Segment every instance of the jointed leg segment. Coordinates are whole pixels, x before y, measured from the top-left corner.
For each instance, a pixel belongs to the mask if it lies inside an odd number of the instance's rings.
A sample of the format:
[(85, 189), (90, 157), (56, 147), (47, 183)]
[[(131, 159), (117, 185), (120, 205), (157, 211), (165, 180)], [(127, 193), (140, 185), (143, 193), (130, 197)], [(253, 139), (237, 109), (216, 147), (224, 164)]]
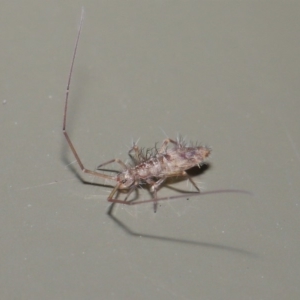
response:
[(107, 162), (101, 164), (96, 168), (99, 170), (104, 166), (111, 163), (115, 163), (113, 162), (120, 164), (123, 169), (123, 170), (127, 170), (128, 168), (124, 162), (117, 158), (118, 159), (113, 159)]
[(178, 145), (178, 142), (173, 140), (169, 138), (167, 140), (166, 138), (163, 142), (161, 147), (158, 152), (160, 153), (164, 153), (166, 150), (169, 143), (174, 143), (172, 144)]

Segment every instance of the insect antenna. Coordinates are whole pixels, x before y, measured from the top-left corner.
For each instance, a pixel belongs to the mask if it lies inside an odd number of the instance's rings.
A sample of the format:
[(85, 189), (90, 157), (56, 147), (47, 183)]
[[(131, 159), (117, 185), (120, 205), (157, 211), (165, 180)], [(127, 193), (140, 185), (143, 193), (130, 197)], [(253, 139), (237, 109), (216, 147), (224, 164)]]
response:
[(199, 196), (203, 196), (212, 194), (235, 193), (242, 194), (246, 194), (252, 196), (254, 194), (250, 192), (245, 190), (231, 189), (221, 189), (219, 190), (210, 191), (202, 192), (192, 192), (179, 195), (162, 197), (155, 199), (144, 200), (136, 201), (133, 202), (115, 199), (109, 199), (108, 201), (110, 202), (123, 204), (128, 205), (135, 205), (147, 203), (157, 203), (161, 201), (168, 200), (172, 200), (176, 199), (185, 198), (189, 199), (190, 197)]
[(82, 28), (84, 17), (84, 8), (82, 8), (81, 16), (80, 21), (79, 27), (76, 40), (73, 54), (71, 64), (68, 80), (66, 91), (65, 102), (64, 112), (63, 123), (63, 133), (72, 152), (83, 173), (91, 174), (92, 175), (103, 178), (116, 181), (115, 177), (99, 173), (85, 168), (67, 132), (66, 127), (67, 111), (69, 95), (70, 88), (73, 69), (79, 40)]

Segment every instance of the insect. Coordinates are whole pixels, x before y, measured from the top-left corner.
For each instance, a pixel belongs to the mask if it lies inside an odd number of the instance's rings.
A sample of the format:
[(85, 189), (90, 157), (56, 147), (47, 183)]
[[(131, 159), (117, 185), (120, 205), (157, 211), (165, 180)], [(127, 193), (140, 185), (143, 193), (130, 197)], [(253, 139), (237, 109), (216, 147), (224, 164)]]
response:
[[(196, 166), (200, 166), (207, 158), (211, 154), (211, 149), (207, 147), (195, 145), (189, 146), (182, 140), (165, 139), (159, 149), (155, 147), (144, 151), (134, 143), (128, 154), (132, 160), (133, 164), (126, 164), (119, 159), (113, 159), (98, 166), (97, 170), (93, 171), (85, 168), (72, 142), (66, 129), (67, 113), (69, 94), (73, 68), (84, 17), (84, 11), (82, 10), (81, 18), (74, 49), (67, 85), (66, 91), (63, 124), (63, 133), (70, 148), (82, 172), (95, 176), (113, 181), (116, 183), (107, 200), (114, 203), (133, 204), (148, 202), (154, 202), (154, 212), (157, 208), (157, 202), (166, 198), (158, 198), (156, 193), (167, 178), (182, 176), (187, 178), (197, 190), (196, 194), (200, 193), (200, 189), (187, 173), (186, 170)], [(130, 194), (143, 184), (150, 185), (150, 191), (153, 197), (151, 200), (141, 201), (127, 201)], [(98, 172), (105, 166), (111, 163), (115, 163), (119, 164), (122, 170), (115, 175), (109, 175)], [(128, 192), (125, 200), (118, 200), (115, 196), (117, 192), (124, 190)]]

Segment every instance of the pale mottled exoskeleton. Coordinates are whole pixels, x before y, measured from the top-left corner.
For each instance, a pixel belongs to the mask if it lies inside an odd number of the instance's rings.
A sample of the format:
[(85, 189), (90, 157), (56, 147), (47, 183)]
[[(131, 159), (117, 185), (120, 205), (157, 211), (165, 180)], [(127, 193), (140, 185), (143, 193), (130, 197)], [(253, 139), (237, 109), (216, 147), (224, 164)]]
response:
[[(143, 184), (147, 184), (151, 187), (150, 190), (153, 195), (154, 209), (156, 212), (157, 201), (163, 198), (157, 198), (157, 191), (163, 182), (169, 177), (186, 176), (199, 193), (200, 191), (196, 184), (188, 175), (185, 171), (195, 166), (200, 166), (210, 154), (211, 150), (207, 147), (201, 146), (188, 146), (183, 141), (168, 139), (164, 140), (160, 149), (154, 148), (143, 153), (135, 143), (129, 153), (134, 163), (133, 165), (126, 164), (118, 159), (113, 159), (97, 167), (99, 171), (103, 166), (113, 162), (117, 163), (122, 167), (122, 171), (113, 176), (104, 174), (94, 171), (85, 168), (78, 155), (73, 144), (70, 139), (66, 129), (66, 122), (68, 101), (71, 78), (77, 49), (83, 21), (83, 10), (73, 55), (68, 81), (66, 93), (63, 124), (63, 133), (82, 171), (82, 172), (117, 182), (115, 186), (108, 197), (109, 202), (129, 204), (133, 204), (133, 202), (127, 201), (129, 195), (136, 189)], [(127, 190), (128, 194), (124, 201), (113, 198), (118, 190)], [(149, 202), (149, 200), (145, 201), (138, 201), (138, 203)], [(130, 154), (134, 151), (134, 155)]]

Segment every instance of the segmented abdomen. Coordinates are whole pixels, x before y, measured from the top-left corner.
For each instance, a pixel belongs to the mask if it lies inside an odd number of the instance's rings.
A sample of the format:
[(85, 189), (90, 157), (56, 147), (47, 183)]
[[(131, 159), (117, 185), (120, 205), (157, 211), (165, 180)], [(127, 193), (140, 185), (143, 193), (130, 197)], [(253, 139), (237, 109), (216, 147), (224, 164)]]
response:
[(197, 165), (201, 165), (206, 158), (210, 155), (211, 150), (206, 147), (198, 146), (200, 147), (176, 147), (169, 149), (163, 153), (157, 153), (148, 159), (134, 167), (132, 170), (136, 175), (142, 179), (145, 179), (151, 177), (158, 177), (156, 178), (166, 177), (178, 174), (178, 175), (184, 171), (189, 169)]

